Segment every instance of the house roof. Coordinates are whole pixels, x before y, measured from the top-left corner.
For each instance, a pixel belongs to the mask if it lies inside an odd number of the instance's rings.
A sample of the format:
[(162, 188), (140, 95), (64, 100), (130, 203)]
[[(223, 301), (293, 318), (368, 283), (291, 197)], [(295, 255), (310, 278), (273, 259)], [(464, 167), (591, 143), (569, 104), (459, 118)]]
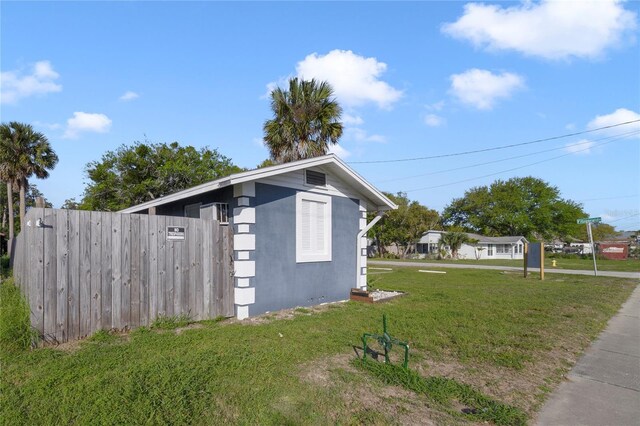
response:
[(346, 181), (360, 193), (375, 204), (375, 208), (369, 209), (383, 211), (396, 209), (397, 205), (371, 184), (358, 174), (334, 154), (329, 154), (323, 156), (276, 165), (234, 174), (162, 197), (121, 210), (120, 213), (136, 213), (157, 206), (234, 185), (257, 180), (312, 167), (322, 166), (329, 169), (336, 175)]
[[(524, 236), (508, 236), (492, 237), (471, 233), (466, 233), (469, 238), (476, 240), (478, 240), (478, 243), (497, 244), (511, 244), (520, 242), (522, 240), (528, 242)], [(426, 235), (429, 233), (445, 234), (448, 231), (429, 230), (424, 234), (419, 243), (427, 243)]]

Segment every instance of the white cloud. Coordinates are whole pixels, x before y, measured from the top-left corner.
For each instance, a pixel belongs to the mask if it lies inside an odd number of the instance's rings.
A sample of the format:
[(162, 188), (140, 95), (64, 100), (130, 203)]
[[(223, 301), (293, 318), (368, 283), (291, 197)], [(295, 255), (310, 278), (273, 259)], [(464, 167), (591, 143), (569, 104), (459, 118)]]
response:
[(30, 73), (25, 73), (21, 70), (8, 71), (0, 73), (0, 103), (7, 104), (16, 103), (19, 99), (35, 95), (41, 95), (49, 93), (58, 92), (62, 91), (62, 86), (54, 82), (60, 77), (58, 73), (54, 71), (49, 61), (39, 61), (33, 65)]
[[(623, 108), (620, 108), (610, 114), (600, 115), (597, 116), (587, 124), (587, 129), (590, 130), (637, 120), (640, 120), (640, 114), (636, 112)], [(617, 135), (626, 134), (631, 132), (640, 132), (640, 122), (635, 122), (635, 123), (619, 126), (602, 131), (612, 135)], [(628, 137), (633, 137), (640, 138), (640, 133), (636, 133)]]
[(376, 104), (381, 108), (389, 108), (402, 97), (403, 93), (380, 79), (381, 75), (387, 71), (387, 64), (380, 62), (375, 58), (360, 56), (349, 50), (332, 50), (327, 55), (310, 54), (296, 65), (297, 77), (309, 80), (313, 78), (326, 81), (331, 84), (340, 103), (346, 106), (358, 106), (370, 103)]
[(342, 114), (342, 123), (346, 126), (356, 126), (364, 124), (364, 121), (360, 116), (348, 114), (344, 113), (346, 114)]
[(33, 124), (34, 126), (42, 128), (45, 128), (49, 130), (56, 130), (61, 128), (62, 126), (58, 123), (50, 123), (38, 121), (34, 121)]
[(471, 69), (459, 74), (450, 75), (451, 85), (450, 92), (463, 103), (473, 106), (479, 109), (485, 110), (492, 109), (497, 100), (509, 98), (514, 91), (525, 87), (523, 78), (516, 74), (505, 72), (501, 74), (494, 74), (487, 70), (475, 69)]
[(438, 115), (434, 114), (427, 114), (424, 119), (425, 124), (430, 127), (436, 127), (441, 126), (445, 122), (444, 118)]
[(535, 56), (553, 60), (573, 58), (595, 58), (601, 56), (608, 48), (620, 45), (636, 28), (636, 13), (624, 9), (622, 1), (558, 1), (544, 0), (540, 2), (525, 1), (516, 6), (508, 7), (478, 3), (469, 3), (465, 5), (463, 14), (456, 22), (443, 25), (442, 31), (455, 38), (468, 40), (478, 47), (485, 47), (491, 50), (513, 50), (531, 56)]
[(334, 154), (343, 159), (344, 159), (348, 158), (351, 154), (350, 152), (340, 145), (338, 144), (334, 144), (329, 146), (328, 152)]
[(344, 134), (344, 138), (348, 140), (352, 140), (358, 142), (367, 142), (386, 143), (386, 139), (384, 136), (377, 134), (370, 134), (362, 128), (355, 127), (345, 128)]
[(74, 138), (78, 137), (80, 133), (89, 132), (104, 133), (108, 132), (111, 126), (112, 122), (106, 115), (98, 113), (74, 112), (74, 117), (67, 119), (67, 128), (63, 136), (66, 138)]
[(426, 105), (427, 110), (436, 111), (440, 111), (444, 108), (445, 104), (445, 101), (440, 101), (435, 103)]
[(130, 101), (139, 98), (139, 94), (135, 92), (131, 91), (127, 91), (121, 96), (120, 96), (119, 100), (124, 101)]
[(564, 150), (569, 153), (580, 155), (587, 155), (592, 153), (592, 149), (595, 145), (595, 142), (584, 139), (576, 143), (572, 143), (566, 144)]

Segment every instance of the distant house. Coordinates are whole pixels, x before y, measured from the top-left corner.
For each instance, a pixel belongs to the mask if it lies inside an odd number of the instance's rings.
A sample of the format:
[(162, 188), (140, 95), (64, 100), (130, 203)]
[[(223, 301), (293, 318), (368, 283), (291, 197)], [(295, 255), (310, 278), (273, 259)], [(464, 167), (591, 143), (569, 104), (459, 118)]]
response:
[[(489, 237), (471, 233), (467, 233), (469, 238), (478, 242), (471, 244), (463, 244), (458, 251), (458, 257), (464, 259), (523, 259), (524, 253), (524, 244), (528, 242), (524, 236)], [(417, 253), (419, 257), (425, 257), (428, 255), (437, 255), (439, 251), (439, 246), (441, 237), (447, 231), (428, 230), (422, 237), (417, 245)]]
[[(240, 319), (270, 311), (348, 299), (351, 287), (367, 288), (366, 231), (382, 217), (384, 211), (398, 208), (393, 202), (334, 155), (324, 156), (238, 173), (135, 206), (125, 209), (120, 213), (130, 213), (209, 218), (233, 228), (235, 314)], [(367, 224), (367, 212), (378, 212), (376, 219)]]

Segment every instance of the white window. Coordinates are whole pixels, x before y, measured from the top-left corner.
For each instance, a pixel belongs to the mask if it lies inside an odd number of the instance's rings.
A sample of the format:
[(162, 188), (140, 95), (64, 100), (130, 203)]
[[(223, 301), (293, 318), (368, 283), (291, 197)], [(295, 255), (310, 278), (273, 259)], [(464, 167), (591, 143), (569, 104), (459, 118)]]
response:
[(494, 248), (493, 244), (488, 244), (487, 255), (489, 256), (493, 256), (494, 254)]
[(331, 261), (331, 247), (332, 243), (331, 238), (331, 197), (329, 196), (315, 194), (304, 192), (298, 192), (296, 196), (296, 261), (300, 263), (305, 262)]

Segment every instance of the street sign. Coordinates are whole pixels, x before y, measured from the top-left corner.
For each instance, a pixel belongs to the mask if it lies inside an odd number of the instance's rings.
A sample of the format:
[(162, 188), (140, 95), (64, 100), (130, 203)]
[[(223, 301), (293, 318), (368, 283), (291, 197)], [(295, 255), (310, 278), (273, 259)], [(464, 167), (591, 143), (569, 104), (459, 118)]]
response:
[(599, 223), (602, 221), (601, 217), (596, 217), (592, 218), (585, 218), (577, 219), (577, 224), (595, 223)]

